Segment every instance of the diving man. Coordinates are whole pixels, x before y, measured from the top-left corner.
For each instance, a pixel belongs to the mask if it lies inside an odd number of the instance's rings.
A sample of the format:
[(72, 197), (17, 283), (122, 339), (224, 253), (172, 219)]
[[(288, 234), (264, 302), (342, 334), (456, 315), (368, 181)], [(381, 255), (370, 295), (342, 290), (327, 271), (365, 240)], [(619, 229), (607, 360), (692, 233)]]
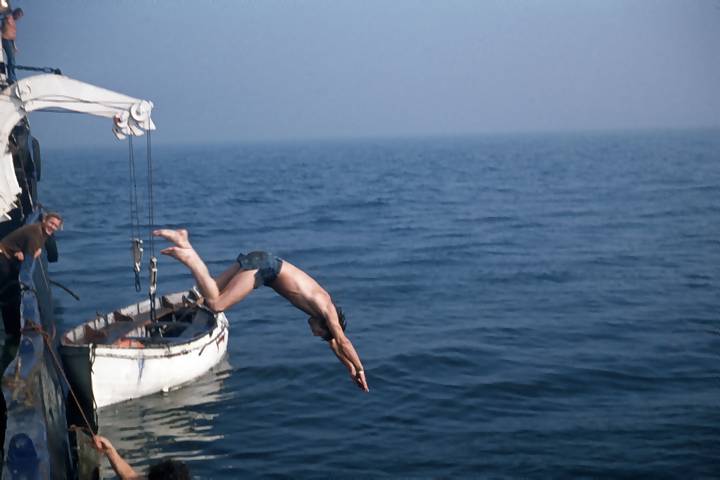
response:
[(312, 277), (287, 261), (266, 252), (252, 252), (246, 255), (240, 253), (236, 262), (215, 279), (211, 276), (206, 265), (189, 242), (187, 230), (159, 229), (152, 234), (164, 238), (174, 244), (160, 252), (178, 260), (190, 269), (207, 306), (214, 311), (223, 311), (241, 301), (254, 289), (262, 285), (270, 287), (296, 307), (310, 316), (308, 323), (314, 335), (323, 338), (338, 358), (346, 367), (355, 384), (365, 392), (369, 390), (363, 366), (352, 343), (345, 334), (345, 319), (341, 309), (335, 305), (330, 296)]

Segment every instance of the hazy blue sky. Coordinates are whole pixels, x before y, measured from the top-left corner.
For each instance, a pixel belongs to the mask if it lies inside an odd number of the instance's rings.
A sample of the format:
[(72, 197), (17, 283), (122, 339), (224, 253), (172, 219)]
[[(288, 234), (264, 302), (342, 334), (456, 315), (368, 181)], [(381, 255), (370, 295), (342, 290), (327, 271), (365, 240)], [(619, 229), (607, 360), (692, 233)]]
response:
[[(720, 0), (273, 0), (155, 1), (66, 0), (14, 0), (27, 14), (18, 24), (19, 64), (60, 67), (66, 75), (154, 101), (158, 143), (413, 135), (670, 127), (720, 126)], [(36, 113), (31, 117), (36, 134), (46, 146), (113, 142), (107, 121)]]

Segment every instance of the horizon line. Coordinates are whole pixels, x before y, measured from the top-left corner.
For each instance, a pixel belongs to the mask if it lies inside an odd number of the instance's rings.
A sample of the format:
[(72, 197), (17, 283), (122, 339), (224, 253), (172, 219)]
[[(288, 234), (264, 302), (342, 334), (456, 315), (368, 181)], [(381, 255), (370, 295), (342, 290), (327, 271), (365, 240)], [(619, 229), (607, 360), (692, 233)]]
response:
[[(332, 136), (295, 136), (248, 139), (222, 139), (187, 141), (153, 141), (153, 145), (157, 147), (185, 147), (219, 145), (259, 145), (282, 144), (311, 143), (344, 143), (378, 141), (440, 140), (504, 137), (519, 137), (575, 135), (617, 135), (637, 133), (641, 134), (662, 133), (703, 132), (720, 131), (720, 125), (716, 126), (658, 127), (626, 127), (550, 130), (536, 130), (481, 132), (433, 133), (398, 134), (375, 134), (351, 136), (342, 135)], [(75, 145), (47, 147), (51, 149), (88, 149), (109, 146), (100, 142)], [(136, 142), (144, 143), (143, 137), (136, 138)]]

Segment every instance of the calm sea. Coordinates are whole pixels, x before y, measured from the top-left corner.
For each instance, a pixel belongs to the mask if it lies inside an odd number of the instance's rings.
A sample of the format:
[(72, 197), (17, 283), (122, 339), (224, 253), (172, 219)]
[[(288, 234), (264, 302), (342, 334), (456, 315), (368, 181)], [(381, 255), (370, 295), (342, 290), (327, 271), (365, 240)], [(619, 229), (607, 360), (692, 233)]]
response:
[[(196, 478), (351, 478), (586, 477), (717, 478), (720, 474), (720, 131), (694, 131), (234, 145), (153, 148), (155, 224), (186, 228), (213, 273), (219, 273), (242, 251), (268, 249), (310, 272), (348, 313), (348, 332), (367, 368), (370, 394), (360, 393), (323, 342), (311, 336), (304, 316), (269, 289), (260, 289), (231, 311), (230, 355), (219, 368), (183, 389), (100, 410), (101, 430), (138, 470), (168, 455), (188, 461)], [(51, 266), (52, 277), (77, 292), (79, 303), (57, 289), (57, 310), (65, 328), (145, 297), (134, 291), (131, 267), (127, 143), (112, 148), (77, 151), (45, 151), (40, 194), (46, 206), (66, 215), (65, 230), (59, 234), (60, 262)], [(159, 290), (165, 294), (192, 286), (191, 275), (169, 258), (160, 259)], [(147, 223), (144, 146), (136, 154), (142, 222)]]

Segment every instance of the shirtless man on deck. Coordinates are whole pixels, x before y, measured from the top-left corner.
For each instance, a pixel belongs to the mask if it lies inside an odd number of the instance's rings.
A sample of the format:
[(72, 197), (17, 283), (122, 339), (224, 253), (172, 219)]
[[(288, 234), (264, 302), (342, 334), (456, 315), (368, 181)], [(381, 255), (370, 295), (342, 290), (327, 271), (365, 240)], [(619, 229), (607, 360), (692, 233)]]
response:
[(160, 229), (153, 232), (153, 236), (159, 236), (171, 242), (175, 245), (164, 249), (160, 252), (178, 260), (190, 269), (207, 306), (214, 311), (223, 311), (244, 299), (252, 290), (262, 285), (269, 286), (295, 306), (310, 316), (308, 322), (314, 335), (322, 337), (338, 358), (346, 367), (355, 384), (365, 392), (369, 390), (363, 366), (351, 342), (345, 334), (345, 320), (341, 309), (334, 304), (329, 294), (311, 277), (303, 271), (286, 261), (266, 252), (252, 252), (246, 255), (240, 254), (234, 264), (215, 279), (211, 276), (206, 265), (189, 242), (187, 230)]

